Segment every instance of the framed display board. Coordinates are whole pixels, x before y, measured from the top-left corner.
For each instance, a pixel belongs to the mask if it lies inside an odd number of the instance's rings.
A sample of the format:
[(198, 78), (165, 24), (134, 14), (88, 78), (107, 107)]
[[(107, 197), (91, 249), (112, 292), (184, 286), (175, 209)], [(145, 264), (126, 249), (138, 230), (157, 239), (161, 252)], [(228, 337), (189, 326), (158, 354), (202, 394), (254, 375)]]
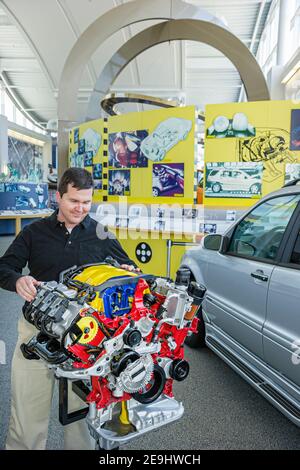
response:
[(107, 200), (107, 194), (108, 190), (107, 181), (107, 127), (105, 122), (102, 118), (84, 123), (72, 129), (69, 134), (69, 166), (76, 167), (85, 168), (93, 174), (95, 184), (94, 199), (93, 197), (94, 202), (101, 202)]
[(119, 196), (127, 196), (129, 202), (142, 202), (147, 204), (156, 203), (193, 203), (195, 198), (195, 175), (194, 171), (195, 151), (194, 139), (195, 135), (195, 107), (190, 107), (162, 109), (152, 111), (109, 117), (108, 122), (108, 200), (115, 202)]
[(285, 183), (299, 176), (300, 150), (300, 106), (290, 101), (268, 101), (260, 102), (232, 103), (206, 106), (205, 123), (205, 165), (204, 188), (204, 202), (206, 206), (227, 207), (231, 206), (244, 207), (251, 206), (254, 201), (273, 191), (282, 187)]

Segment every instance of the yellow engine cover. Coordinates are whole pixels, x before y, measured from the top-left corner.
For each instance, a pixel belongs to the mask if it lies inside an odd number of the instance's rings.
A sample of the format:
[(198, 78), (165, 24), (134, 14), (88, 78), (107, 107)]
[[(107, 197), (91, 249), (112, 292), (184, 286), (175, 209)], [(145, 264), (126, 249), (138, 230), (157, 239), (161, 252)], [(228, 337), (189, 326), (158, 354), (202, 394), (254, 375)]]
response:
[[(110, 265), (105, 264), (103, 265), (96, 265), (85, 268), (82, 272), (74, 277), (74, 279), (92, 286), (98, 286), (111, 279), (124, 276), (133, 277), (137, 276), (137, 273), (131, 272), (124, 269), (114, 267)], [(102, 299), (99, 295), (99, 293), (97, 293), (96, 297), (93, 301), (89, 303), (93, 308), (103, 313), (103, 303)]]

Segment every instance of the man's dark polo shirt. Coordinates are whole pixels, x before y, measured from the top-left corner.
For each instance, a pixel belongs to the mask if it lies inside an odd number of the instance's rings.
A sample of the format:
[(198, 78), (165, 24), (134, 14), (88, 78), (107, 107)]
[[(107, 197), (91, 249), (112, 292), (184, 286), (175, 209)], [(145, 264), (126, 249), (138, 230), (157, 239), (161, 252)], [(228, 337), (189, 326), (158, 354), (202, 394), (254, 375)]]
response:
[(121, 264), (131, 264), (135, 266), (134, 262), (130, 260), (118, 241), (108, 237), (101, 239), (97, 236), (96, 229), (98, 224), (98, 232), (104, 233), (104, 227), (88, 216), (69, 233), (64, 224), (57, 220), (57, 212), (54, 212), (51, 216), (29, 224), (21, 231), (0, 260), (0, 287), (11, 291), (15, 291), (16, 282), (21, 275), (23, 268), (28, 264), (31, 276), (40, 281), (58, 281), (60, 272), (74, 265), (79, 266), (85, 264), (103, 262), (107, 256), (111, 256)]

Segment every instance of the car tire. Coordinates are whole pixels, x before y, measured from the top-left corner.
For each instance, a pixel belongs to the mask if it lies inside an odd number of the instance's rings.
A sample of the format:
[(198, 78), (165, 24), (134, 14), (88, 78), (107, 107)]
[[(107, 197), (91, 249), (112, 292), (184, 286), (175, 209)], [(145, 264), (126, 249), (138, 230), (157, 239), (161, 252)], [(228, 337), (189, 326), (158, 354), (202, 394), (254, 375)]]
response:
[(152, 188), (152, 193), (153, 197), (158, 197), (160, 195), (160, 191), (159, 188), (155, 187)]
[(250, 187), (250, 193), (253, 194), (259, 194), (259, 193), (261, 189), (261, 188), (260, 184), (256, 183), (254, 184)]
[(222, 187), (220, 183), (214, 183), (212, 186), (212, 191), (215, 193), (219, 193), (222, 189)]
[(205, 338), (205, 325), (203, 319), (202, 310), (201, 306), (197, 315), (198, 319), (199, 319), (198, 328), (198, 332), (193, 334), (193, 333), (187, 336), (185, 340), (185, 344), (191, 348), (201, 348), (206, 347)]

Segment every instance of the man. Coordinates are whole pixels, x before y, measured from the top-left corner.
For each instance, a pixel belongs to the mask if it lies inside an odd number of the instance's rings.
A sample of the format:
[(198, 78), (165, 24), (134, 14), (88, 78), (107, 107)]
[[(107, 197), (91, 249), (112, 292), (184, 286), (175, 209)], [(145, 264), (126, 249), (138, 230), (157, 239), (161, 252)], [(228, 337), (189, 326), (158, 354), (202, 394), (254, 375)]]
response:
[[(57, 193), (58, 210), (50, 216), (26, 226), (10, 246), (0, 261), (0, 287), (17, 293), (28, 302), (32, 301), (36, 295), (36, 287), (43, 281), (58, 280), (60, 272), (74, 265), (103, 262), (108, 255), (120, 263), (124, 269), (135, 270), (135, 265), (128, 257), (117, 240), (112, 238), (99, 239), (96, 234), (97, 222), (89, 217), (93, 191), (93, 179), (88, 171), (78, 168), (70, 168), (65, 172), (60, 180)], [(10, 422), (6, 445), (6, 449), (44, 449), (46, 445), (50, 410), (55, 379), (53, 374), (41, 360), (26, 360), (20, 350), (20, 345), (36, 334), (37, 330), (22, 317), (18, 325), (18, 339), (12, 363), (12, 405)], [(94, 444), (89, 434), (85, 419), (64, 427), (65, 449), (92, 449)], [(70, 392), (69, 403), (69, 411), (73, 411), (85, 404), (74, 394)], [(22, 275), (22, 270), (28, 264), (30, 275)]]

